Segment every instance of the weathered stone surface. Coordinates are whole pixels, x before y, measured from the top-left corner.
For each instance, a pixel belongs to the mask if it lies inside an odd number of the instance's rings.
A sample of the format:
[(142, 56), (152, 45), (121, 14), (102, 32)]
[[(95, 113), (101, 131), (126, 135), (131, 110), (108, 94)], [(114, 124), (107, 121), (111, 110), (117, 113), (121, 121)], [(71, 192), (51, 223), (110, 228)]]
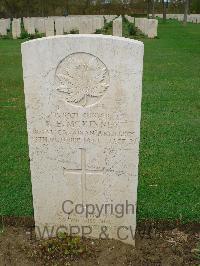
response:
[(113, 36), (117, 36), (121, 37), (122, 35), (122, 18), (120, 15), (117, 19), (113, 20)]
[[(86, 237), (105, 237), (104, 228), (109, 238), (115, 238), (134, 245), (134, 239), (136, 223), (136, 210), (138, 175), (138, 161), (140, 130), (143, 59), (143, 44), (138, 41), (123, 38), (101, 35), (64, 35), (30, 41), (22, 44), (23, 75), (24, 79), (28, 135), (34, 210), (37, 235), (46, 228), (53, 236), (59, 231), (65, 231), (70, 234), (75, 225), (79, 235), (84, 235), (83, 229), (87, 227), (86, 232), (91, 231)], [(78, 210), (74, 208), (76, 204), (80, 204)], [(96, 206), (102, 210), (101, 215)]]
[(51, 17), (47, 17), (49, 18), (45, 18), (45, 33), (47, 37), (50, 36), (54, 36), (55, 32), (54, 31), (54, 19)]
[(70, 17), (69, 16), (65, 18), (64, 19), (64, 26), (63, 24), (64, 33), (70, 33), (71, 29), (70, 22)]
[(196, 22), (199, 23), (200, 23), (200, 15), (196, 17)]
[(82, 16), (78, 18), (79, 22), (78, 21), (79, 27), (78, 25), (79, 33), (82, 34), (88, 34), (95, 33), (97, 29), (99, 29), (103, 28), (104, 24), (104, 18), (99, 16)]
[(5, 19), (7, 27), (7, 30), (10, 30), (11, 26), (11, 19), (9, 18), (7, 19)]
[(27, 30), (28, 34), (33, 35), (35, 34), (35, 18), (28, 18), (27, 23)]
[(0, 19), (0, 35), (3, 36), (7, 35), (7, 23), (6, 19)]
[(127, 15), (125, 15), (125, 17), (130, 23), (134, 23), (135, 22), (135, 18), (131, 16)]
[(45, 33), (45, 18), (38, 18), (36, 21), (36, 22), (35, 26), (37, 31), (40, 33)]
[(104, 20), (103, 16), (94, 16), (90, 15), (88, 16), (70, 16), (65, 18), (64, 21), (64, 32), (66, 33), (70, 33), (72, 30), (79, 31), (80, 34), (88, 34), (95, 33), (97, 29), (99, 29), (103, 28), (104, 24)]
[(64, 32), (66, 33), (70, 33), (72, 30), (77, 31), (79, 30), (79, 22), (77, 18), (73, 17), (69, 16), (71, 17), (66, 17), (64, 21)]
[(157, 37), (158, 20), (154, 19), (149, 19), (148, 22), (147, 36), (150, 38), (154, 38)]
[(148, 19), (146, 18), (135, 18), (135, 25), (140, 31), (146, 35), (147, 35), (147, 30), (148, 26), (147, 22), (148, 24)]
[(104, 19), (101, 15), (101, 17), (96, 16), (98, 17), (94, 17), (92, 20), (92, 26), (93, 28), (92, 33), (95, 33), (97, 29), (102, 29), (104, 26)]
[(60, 18), (56, 18), (55, 21), (55, 27), (56, 35), (63, 35), (64, 33), (64, 23), (65, 17), (58, 17)]
[(106, 20), (106, 22), (110, 22), (114, 20), (116, 17), (117, 19), (117, 15), (104, 15), (104, 16)]
[(11, 30), (10, 29), (11, 20), (9, 18), (7, 19), (2, 19), (4, 18), (0, 19), (0, 35), (7, 35), (7, 30)]
[(12, 33), (13, 39), (19, 38), (21, 35), (21, 19), (18, 19), (14, 18), (12, 22)]
[(79, 27), (78, 27), (80, 35), (81, 34), (89, 34), (93, 33), (93, 28), (92, 19), (86, 18), (79, 18)]
[(137, 27), (142, 33), (146, 35), (150, 38), (154, 38), (158, 36), (157, 35), (158, 21), (155, 19), (139, 18), (135, 18), (135, 27)]
[(30, 18), (24, 17), (23, 16), (23, 21), (24, 29), (27, 33), (28, 27), (28, 19)]

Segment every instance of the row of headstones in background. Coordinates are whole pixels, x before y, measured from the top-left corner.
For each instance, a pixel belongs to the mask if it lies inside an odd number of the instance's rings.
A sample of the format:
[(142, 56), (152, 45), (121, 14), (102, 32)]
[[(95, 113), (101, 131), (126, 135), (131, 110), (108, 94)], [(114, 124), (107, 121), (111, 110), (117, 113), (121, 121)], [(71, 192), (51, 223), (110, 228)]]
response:
[(158, 20), (154, 19), (140, 18), (135, 18), (135, 27), (137, 27), (141, 32), (147, 36), (149, 37), (147, 38), (153, 38), (157, 37)]
[[(13, 39), (19, 38), (21, 35), (21, 18), (17, 19), (15, 17), (12, 21), (12, 32)], [(6, 36), (8, 34), (8, 30), (10, 30), (11, 28), (11, 19), (0, 19), (0, 35), (2, 36)]]
[[(54, 17), (46, 17), (48, 18), (41, 17), (37, 17), (23, 18), (24, 30), (29, 34), (34, 35), (36, 32), (47, 35), (45, 36), (61, 35), (65, 33), (70, 33), (72, 30), (79, 31), (80, 34), (88, 34), (95, 33), (96, 30), (103, 28), (104, 24), (104, 17), (108, 23), (118, 16), (114, 15), (104, 15), (106, 16), (100, 15), (76, 15), (78, 16), (58, 17), (60, 16)], [(12, 34), (14, 39), (15, 39), (21, 36), (21, 28), (22, 22), (20, 18), (16, 19), (14, 18), (12, 22)], [(7, 31), (11, 29), (10, 28), (11, 20), (9, 19), (0, 19), (0, 35), (7, 35)]]
[[(154, 38), (158, 36), (157, 35), (158, 21), (155, 19), (140, 18), (136, 18), (126, 15), (125, 14), (125, 17), (129, 22), (134, 23), (135, 23), (135, 25), (139, 30), (150, 38)], [(122, 18), (121, 16), (116, 19), (113, 20), (113, 36), (122, 36)]]
[(81, 16), (55, 17), (50, 17), (46, 18), (40, 17), (41, 18), (36, 17), (28, 18), (23, 18), (25, 31), (26, 30), (29, 34), (35, 34), (35, 32), (42, 33), (46, 34), (46, 36), (61, 35), (65, 33), (70, 33), (72, 30), (79, 31), (80, 34), (86, 34), (95, 33), (96, 29), (101, 29), (104, 25), (104, 16), (106, 20), (106, 21), (110, 22), (111, 21), (117, 16), (113, 15), (92, 15), (84, 16), (79, 15)]
[[(104, 24), (104, 16), (94, 16), (91, 15), (87, 16), (80, 16), (58, 17), (49, 17), (47, 18), (39, 17), (23, 18), (24, 29), (30, 34), (34, 35), (36, 31), (45, 34), (46, 36), (61, 35), (65, 33), (69, 33), (73, 30), (77, 30), (81, 34), (88, 34), (95, 33), (96, 30), (103, 28)], [(135, 18), (135, 26), (138, 28), (146, 35), (150, 38), (153, 38), (157, 36), (157, 31), (158, 21), (154, 19), (140, 18)], [(113, 20), (113, 36), (122, 36), (122, 17), (120, 16), (118, 17), (109, 15), (105, 17), (108, 22)], [(21, 33), (21, 19), (13, 19), (12, 24), (12, 34), (14, 39), (20, 37)], [(1, 31), (0, 35), (6, 35), (8, 25), (10, 25), (9, 20), (2, 20), (3, 22), (0, 26)], [(134, 18), (130, 16), (126, 15), (126, 18), (132, 23), (134, 22)]]
[[(198, 23), (200, 23), (200, 14), (191, 14), (187, 16), (187, 22)], [(184, 14), (167, 14), (166, 17), (168, 19), (175, 19), (179, 21), (183, 21), (184, 19)], [(156, 17), (163, 18), (163, 14), (155, 14)]]
[(196, 16), (191, 16), (191, 15), (187, 17), (187, 22), (198, 23), (196, 24), (200, 23), (200, 15)]
[(104, 17), (102, 16), (80, 16), (72, 17), (74, 16), (71, 16), (67, 17), (59, 17), (37, 18), (24, 18), (24, 26), (26, 31), (30, 34), (35, 34), (35, 31), (46, 34), (46, 36), (61, 35), (65, 33), (70, 33), (70, 31), (75, 30), (79, 31), (80, 34), (86, 34), (95, 33), (96, 29), (101, 29), (104, 25)]

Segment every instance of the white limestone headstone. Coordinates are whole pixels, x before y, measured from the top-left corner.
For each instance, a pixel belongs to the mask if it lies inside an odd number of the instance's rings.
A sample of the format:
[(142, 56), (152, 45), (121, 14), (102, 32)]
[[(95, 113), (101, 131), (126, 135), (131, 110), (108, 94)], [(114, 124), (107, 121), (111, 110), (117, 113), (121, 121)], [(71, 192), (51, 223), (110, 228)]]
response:
[(59, 17), (55, 19), (55, 27), (56, 35), (63, 35), (64, 33), (64, 21), (65, 17)]
[(0, 36), (6, 36), (7, 34), (7, 23), (6, 19), (0, 19)]
[(36, 21), (36, 30), (40, 33), (42, 34), (45, 33), (45, 18), (38, 18)]
[(5, 19), (7, 27), (7, 30), (10, 30), (11, 26), (11, 19), (9, 18), (7, 19)]
[(23, 17), (23, 23), (24, 29), (27, 33), (28, 29), (28, 19), (30, 18), (26, 17)]
[(157, 37), (158, 20), (156, 19), (139, 18), (135, 18), (135, 27), (137, 27), (143, 34), (148, 36), (149, 38), (153, 38)]
[(66, 17), (64, 21), (64, 31), (65, 33), (69, 33), (73, 30), (75, 31), (79, 31), (79, 19), (76, 17)]
[(62, 231), (72, 235), (76, 233), (83, 236), (101, 238), (107, 237), (117, 239), (133, 245), (136, 225), (136, 212), (138, 173), (142, 83), (143, 61), (143, 44), (138, 41), (124, 38), (102, 35), (81, 35), (77, 34), (44, 38), (22, 43), (22, 56), (29, 148), (35, 222), (37, 235), (39, 238), (44, 230), (49, 230), (51, 237)]
[(183, 21), (184, 17), (184, 15), (182, 14), (178, 14), (177, 17), (178, 21)]
[(136, 26), (139, 30), (141, 18), (135, 18), (135, 28)]
[(157, 37), (157, 36), (158, 20), (154, 19), (148, 19), (148, 26), (147, 35), (149, 38), (153, 38)]
[(105, 18), (107, 23), (111, 22), (112, 21), (116, 18), (117, 18), (117, 15), (104, 15), (104, 19)]
[(197, 23), (200, 23), (200, 15), (196, 17), (197, 19)]
[(46, 18), (45, 19), (45, 31), (46, 37), (50, 36), (54, 36), (55, 32), (54, 31), (54, 18), (50, 17)]
[(148, 19), (146, 18), (135, 18), (135, 25), (143, 34), (147, 35), (148, 25)]
[(28, 34), (33, 35), (35, 34), (35, 18), (28, 18), (27, 23), (27, 30)]
[(131, 23), (135, 23), (135, 18), (131, 16), (127, 15), (125, 15), (125, 18)]
[(122, 18), (120, 15), (118, 18), (113, 20), (113, 36), (117, 36), (121, 37), (122, 35)]
[(187, 22), (196, 23), (197, 23), (197, 18), (195, 16), (191, 16), (191, 15), (187, 17)]
[(18, 19), (14, 18), (12, 22), (12, 33), (13, 39), (16, 39), (20, 37), (21, 35), (21, 19)]
[(86, 18), (81, 17), (83, 18), (79, 18), (79, 34), (91, 34), (95, 32), (94, 28), (93, 27), (93, 20), (92, 18), (84, 17)]
[(64, 18), (64, 23), (63, 27), (64, 33), (70, 33), (71, 28), (70, 27), (70, 17), (68, 16)]
[(99, 16), (95, 17), (92, 19), (92, 33), (94, 33), (97, 31), (95, 30), (102, 29), (104, 26), (104, 18), (102, 17), (97, 17)]
[(148, 35), (148, 29), (149, 19), (145, 18), (143, 18), (140, 22), (140, 27), (142, 32), (146, 35)]

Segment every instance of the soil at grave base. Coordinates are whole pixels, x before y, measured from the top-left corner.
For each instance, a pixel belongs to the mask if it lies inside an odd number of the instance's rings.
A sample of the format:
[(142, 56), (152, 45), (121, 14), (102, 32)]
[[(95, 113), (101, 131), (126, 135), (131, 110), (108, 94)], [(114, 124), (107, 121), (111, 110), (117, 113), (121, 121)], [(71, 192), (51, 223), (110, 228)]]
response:
[(8, 222), (0, 236), (0, 266), (27, 266), (60, 265), (64, 266), (65, 265), (82, 265), (86, 266), (101, 265), (105, 266), (108, 265), (159, 266), (168, 266), (173, 265), (177, 266), (182, 265), (200, 265), (200, 260), (194, 255), (198, 253), (199, 233), (199, 225), (192, 227), (167, 229), (155, 228), (152, 230), (153, 226), (149, 226), (146, 231), (147, 224), (143, 225), (137, 230), (136, 237), (136, 247), (134, 248), (115, 240), (94, 240), (86, 239), (84, 240), (88, 247), (92, 247), (92, 252), (83, 254), (76, 257), (58, 256), (53, 257), (41, 251), (41, 242), (34, 239), (30, 239), (30, 229), (31, 223), (28, 223), (29, 227), (24, 224), (10, 225)]

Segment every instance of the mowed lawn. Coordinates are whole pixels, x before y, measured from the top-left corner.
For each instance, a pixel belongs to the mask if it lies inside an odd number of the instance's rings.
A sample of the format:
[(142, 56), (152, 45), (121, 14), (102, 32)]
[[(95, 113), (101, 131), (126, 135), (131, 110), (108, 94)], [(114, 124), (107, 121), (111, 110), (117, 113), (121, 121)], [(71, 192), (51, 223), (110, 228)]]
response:
[[(154, 219), (175, 220), (179, 219), (183, 222), (200, 221), (200, 99), (199, 95), (200, 89), (200, 24), (190, 24), (186, 26), (174, 21), (159, 24), (159, 38), (154, 40), (144, 39), (145, 47), (142, 113), (139, 177), (138, 206), (137, 214), (138, 219)], [(0, 214), (8, 216), (26, 216), (33, 215), (27, 136), (21, 61), (20, 46), (21, 40), (0, 40), (0, 205)]]

